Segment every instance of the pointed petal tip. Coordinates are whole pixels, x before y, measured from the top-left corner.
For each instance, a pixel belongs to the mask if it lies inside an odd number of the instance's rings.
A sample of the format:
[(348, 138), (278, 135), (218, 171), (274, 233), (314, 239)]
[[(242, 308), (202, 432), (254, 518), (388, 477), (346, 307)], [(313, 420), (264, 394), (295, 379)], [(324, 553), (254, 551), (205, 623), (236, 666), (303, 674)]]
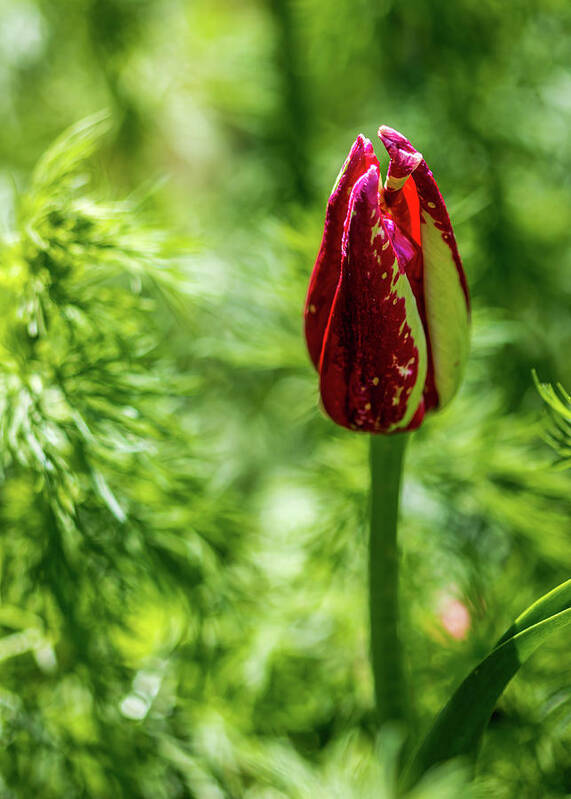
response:
[(401, 133), (387, 125), (381, 125), (378, 130), (378, 136), (386, 147), (388, 143), (406, 148), (404, 149), (410, 148), (410, 151), (415, 151), (411, 144)]
[(380, 173), (379, 166), (373, 162), (369, 167), (365, 173), (361, 175), (354, 185), (352, 189), (349, 201), (348, 211), (343, 228), (343, 235), (341, 248), (343, 255), (346, 253), (350, 226), (353, 219), (357, 215), (361, 217), (371, 212), (375, 215), (379, 215), (379, 189)]
[(359, 179), (356, 183), (353, 190), (355, 197), (359, 195), (366, 198), (368, 205), (376, 207), (378, 203), (378, 191), (380, 176), (379, 166), (376, 164), (371, 164), (365, 173)]
[(353, 155), (359, 152), (363, 153), (367, 156), (375, 158), (373, 145), (371, 141), (361, 133), (359, 133), (354, 143), (351, 151)]
[(404, 177), (409, 175), (416, 169), (423, 159), (423, 157), (404, 136), (394, 129), (384, 125), (378, 129), (378, 135), (386, 149), (391, 160), (391, 171), (394, 177)]
[(356, 212), (361, 213), (364, 205), (369, 210), (374, 210), (378, 211), (379, 197), (380, 170), (378, 165), (374, 163), (368, 167), (367, 171), (362, 174), (355, 183), (351, 192), (349, 203), (349, 207), (344, 227), (344, 234), (346, 235), (352, 218)]

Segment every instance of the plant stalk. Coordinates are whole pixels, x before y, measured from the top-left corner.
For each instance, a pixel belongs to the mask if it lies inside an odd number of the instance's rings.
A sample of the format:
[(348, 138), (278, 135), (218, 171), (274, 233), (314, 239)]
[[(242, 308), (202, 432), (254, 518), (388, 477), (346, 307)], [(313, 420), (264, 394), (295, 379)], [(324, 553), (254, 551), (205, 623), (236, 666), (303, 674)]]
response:
[(390, 436), (372, 435), (370, 439), (371, 494), (370, 509), (369, 568), (369, 596), (371, 643), (371, 656), (378, 721), (380, 725), (389, 722), (404, 722), (406, 714), (405, 691), (401, 645), (399, 635), (399, 555), (397, 541), (397, 529), (400, 489), (404, 455), (408, 434), (402, 433)]

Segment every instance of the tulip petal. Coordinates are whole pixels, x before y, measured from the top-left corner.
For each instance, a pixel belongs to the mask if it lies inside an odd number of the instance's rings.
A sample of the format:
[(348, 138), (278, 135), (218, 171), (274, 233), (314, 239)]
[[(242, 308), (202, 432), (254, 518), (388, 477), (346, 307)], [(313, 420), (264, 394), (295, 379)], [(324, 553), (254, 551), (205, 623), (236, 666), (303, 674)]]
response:
[[(397, 225), (391, 216), (383, 216), (383, 221), (398, 259), (401, 270), (405, 272), (415, 298), (425, 334), (427, 351), (427, 375), (423, 395), (425, 412), (436, 408), (439, 404), (439, 398), (434, 383), (434, 373), (430, 338), (426, 322), (426, 317), (423, 278), (423, 258), (421, 246), (403, 232), (400, 225)], [(409, 180), (411, 184), (416, 195), (416, 190), (413, 182)], [(418, 217), (418, 227), (420, 231), (420, 221)]]
[(325, 222), (325, 228), (320, 248), (310, 281), (305, 308), (305, 335), (310, 356), (316, 368), (318, 368), (325, 331), (341, 270), (343, 225), (346, 219), (351, 191), (358, 178), (363, 175), (372, 164), (379, 166), (371, 142), (360, 134), (354, 143), (337, 179), (328, 203)]
[(404, 429), (413, 422), (416, 427), (423, 418), (422, 395), (427, 369), (426, 341), (421, 320), (407, 276), (400, 267), (388, 233), (383, 223), (378, 197), (379, 169), (374, 164), (356, 183), (351, 194), (344, 235), (341, 273), (325, 335), (320, 364), (321, 394), (325, 409), (334, 421), (346, 427), (371, 432), (384, 433)]
[[(468, 355), (469, 343), (469, 298), (466, 280), (447, 209), (433, 176), (422, 156), (405, 137), (387, 126), (379, 128), (379, 135), (388, 152), (391, 159), (385, 191), (385, 196), (404, 187), (407, 194), (407, 206), (411, 204), (412, 187), (405, 176), (410, 174), (415, 186), (419, 204), (420, 236), (423, 258), (423, 278), (426, 321), (431, 349), (435, 383), (439, 407), (445, 406), (457, 391)], [(396, 201), (393, 201), (392, 213), (398, 225), (406, 224), (397, 217)]]

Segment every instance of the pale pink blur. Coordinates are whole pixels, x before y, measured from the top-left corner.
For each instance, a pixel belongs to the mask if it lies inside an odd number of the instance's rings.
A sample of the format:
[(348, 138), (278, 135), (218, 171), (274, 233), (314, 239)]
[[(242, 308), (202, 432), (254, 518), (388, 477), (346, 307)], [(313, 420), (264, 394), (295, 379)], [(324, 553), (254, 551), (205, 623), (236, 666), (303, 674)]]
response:
[(439, 605), (439, 618), (444, 628), (450, 636), (456, 640), (465, 640), (471, 625), (471, 618), (467, 607), (458, 599), (448, 595), (443, 598)]

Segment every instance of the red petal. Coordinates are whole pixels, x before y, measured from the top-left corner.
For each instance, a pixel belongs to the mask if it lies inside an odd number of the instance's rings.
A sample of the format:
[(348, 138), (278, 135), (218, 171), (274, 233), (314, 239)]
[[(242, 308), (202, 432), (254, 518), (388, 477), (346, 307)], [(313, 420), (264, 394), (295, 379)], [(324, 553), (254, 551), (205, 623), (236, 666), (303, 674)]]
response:
[[(427, 335), (428, 357), (429, 366), (424, 398), (427, 410), (447, 404), (457, 389), (467, 354), (469, 301), (466, 280), (448, 213), (433, 176), (422, 156), (404, 136), (389, 127), (383, 126), (379, 129), (379, 135), (391, 157), (383, 199), (397, 226), (414, 236), (421, 245), (421, 258), (410, 262), (406, 267), (416, 297)], [(418, 234), (409, 219), (414, 202), (418, 208)]]
[(341, 267), (343, 226), (346, 219), (351, 192), (358, 178), (362, 176), (372, 164), (379, 166), (371, 142), (359, 134), (338, 177), (329, 200), (326, 214), (325, 227), (320, 249), (311, 278), (305, 306), (305, 335), (310, 356), (316, 368), (318, 368), (325, 330), (339, 279)]
[(426, 348), (423, 328), (407, 277), (400, 269), (381, 215), (378, 198), (379, 169), (372, 165), (355, 185), (350, 199), (341, 274), (326, 331), (320, 365), (321, 393), (325, 410), (337, 423), (349, 428), (372, 432), (388, 432), (404, 428), (412, 422), (420, 423), (417, 412), (421, 403), (426, 373)]
[(410, 222), (410, 234), (416, 243), (420, 245), (421, 241), (420, 216), (419, 199), (415, 184), (411, 177), (404, 184), (401, 194), (404, 198), (407, 207), (408, 215)]
[[(443, 199), (432, 173), (422, 156), (404, 136), (388, 126), (380, 126), (378, 133), (389, 154), (391, 161), (387, 175), (385, 192), (397, 192), (405, 184), (407, 200), (412, 198), (412, 187), (408, 185), (410, 181), (397, 185), (404, 175), (411, 175), (415, 185), (420, 209), (419, 217), (428, 214), (441, 232), (443, 240), (449, 247), (458, 272), (458, 277), (469, 309), (469, 295), (465, 276), (449, 216)], [(394, 214), (396, 223), (402, 227), (400, 219)], [(416, 240), (420, 243), (420, 238)]]

